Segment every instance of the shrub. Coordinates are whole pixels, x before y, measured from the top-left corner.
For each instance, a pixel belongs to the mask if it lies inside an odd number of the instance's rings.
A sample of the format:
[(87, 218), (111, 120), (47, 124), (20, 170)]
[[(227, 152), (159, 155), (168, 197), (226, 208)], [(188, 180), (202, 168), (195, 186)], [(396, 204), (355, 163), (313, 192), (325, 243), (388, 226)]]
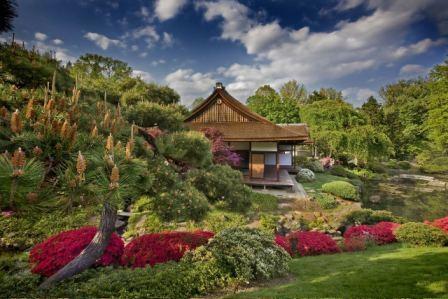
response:
[(275, 196), (270, 194), (266, 194), (257, 192), (252, 192), (251, 194), (252, 210), (253, 210), (259, 213), (262, 212), (269, 212), (276, 211), (278, 206), (278, 198)]
[(261, 214), (260, 217), (260, 229), (265, 232), (270, 234), (274, 234), (276, 230), (278, 222), (279, 222), (280, 218), (281, 217), (277, 215), (265, 214)]
[(394, 232), (399, 225), (395, 223), (391, 222), (380, 222), (372, 226), (366, 225), (353, 226), (348, 229), (344, 234), (344, 240), (347, 247), (347, 243), (352, 243), (351, 239), (357, 239), (367, 241), (371, 241), (378, 245), (382, 245), (390, 243), (396, 242)]
[(213, 211), (208, 213), (202, 223), (202, 226), (211, 231), (218, 233), (226, 229), (233, 228), (243, 227), (248, 223), (248, 219), (242, 215), (237, 213), (217, 211)]
[(390, 160), (386, 163), (387, 167), (394, 169), (398, 168), (398, 164), (396, 160)]
[(162, 263), (169, 261), (179, 261), (187, 250), (191, 250), (206, 243), (209, 238), (213, 237), (213, 233), (206, 231), (197, 231), (195, 232), (168, 232), (148, 234), (139, 237), (133, 240), (128, 244), (126, 246), (121, 260), (123, 265), (128, 265), (134, 267), (144, 267), (148, 265), (154, 266), (155, 264)]
[(398, 163), (397, 161), (397, 166), (401, 169), (407, 170), (411, 168), (411, 164), (407, 161), (399, 161)]
[(448, 233), (448, 216), (446, 217), (437, 219), (432, 222), (424, 222), (431, 225), (435, 227), (437, 227), (441, 229), (447, 233)]
[(324, 168), (319, 160), (308, 160), (299, 165), (300, 166), (304, 168), (310, 169), (312, 171), (316, 173), (322, 173), (324, 172)]
[(400, 226), (395, 232), (396, 237), (398, 241), (411, 245), (416, 246), (431, 246), (440, 247), (446, 245), (448, 241), (448, 235), (444, 231), (439, 228), (434, 227), (423, 223), (409, 222)]
[(198, 167), (203, 167), (211, 164), (212, 160), (212, 156), (210, 146), (211, 146), (209, 141), (202, 133), (194, 131), (179, 131), (181, 132), (176, 132), (159, 136), (156, 140), (156, 144), (160, 152), (166, 157), (175, 161), (184, 163), (189, 166)]
[(317, 193), (314, 198), (314, 199), (319, 205), (322, 209), (332, 209), (338, 206), (339, 204), (335, 197), (333, 195), (325, 193)]
[(336, 253), (340, 251), (335, 241), (328, 235), (320, 232), (310, 231), (297, 231), (291, 233), (287, 235), (287, 242), (291, 252), (293, 256), (298, 254), (301, 256), (306, 256), (315, 255)]
[(276, 235), (274, 240), (276, 244), (284, 249), (288, 254), (293, 255), (292, 251), (287, 238), (285, 237), (287, 236), (277, 235)]
[(224, 140), (224, 135), (220, 131), (215, 128), (206, 128), (201, 130), (204, 134), (211, 142), (211, 149), (213, 157), (213, 162), (216, 164), (226, 164), (235, 167), (240, 165), (241, 161), (241, 157), (237, 153), (233, 152), (228, 144)]
[(390, 211), (380, 210), (364, 209), (353, 211), (346, 215), (344, 220), (343, 220), (342, 224), (347, 227), (349, 226), (365, 224), (369, 225), (384, 221), (386, 222), (403, 223), (407, 221), (403, 218), (398, 216), (393, 215)]
[(370, 170), (362, 168), (360, 169), (353, 169), (351, 172), (355, 175), (361, 178), (362, 179), (367, 180), (372, 179), (376, 177), (375, 173), (374, 173)]
[(313, 171), (309, 169), (303, 168), (301, 168), (298, 173), (296, 177), (297, 181), (304, 182), (311, 182), (315, 180), (315, 175)]
[(433, 157), (435, 158), (429, 160), (423, 161), (420, 164), (422, 171), (426, 172), (427, 173), (447, 173), (448, 171), (448, 157), (446, 156), (441, 156), (439, 157)]
[(225, 230), (218, 234), (207, 244), (186, 255), (185, 260), (192, 263), (199, 261), (204, 262), (214, 261), (218, 265), (221, 272), (220, 276), (227, 276), (233, 278), (238, 283), (247, 283), (254, 280), (263, 279), (269, 279), (286, 274), (288, 270), (288, 263), (290, 258), (286, 252), (275, 244), (271, 236), (265, 234), (257, 230), (246, 228), (233, 228)]
[(349, 183), (344, 181), (333, 181), (322, 185), (322, 191), (329, 193), (342, 198), (345, 199), (354, 200), (358, 200), (358, 192), (356, 188), (356, 187)]
[(376, 161), (372, 161), (372, 162), (367, 163), (366, 168), (376, 173), (386, 173), (387, 171), (386, 167), (381, 163)]
[[(63, 232), (54, 236), (35, 246), (30, 253), (30, 263), (32, 266), (32, 272), (38, 274), (45, 276), (50, 276), (66, 265), (83, 251), (92, 240), (97, 230), (95, 227), (84, 227), (82, 228)], [(119, 263), (120, 258), (123, 252), (123, 242), (119, 236), (114, 233), (111, 238), (109, 244), (101, 258), (96, 262), (95, 266), (106, 266)]]
[(241, 172), (237, 171), (226, 165), (213, 165), (207, 169), (199, 169), (188, 171), (187, 180), (200, 191), (205, 194), (210, 203), (220, 202), (225, 210), (244, 212), (250, 208), (252, 191), (248, 187), (243, 184), (243, 180)]
[(151, 209), (164, 221), (169, 221), (174, 220), (178, 221), (193, 220), (199, 221), (205, 216), (209, 208), (208, 202), (205, 196), (193, 186), (187, 182), (187, 183), (180, 182), (170, 190), (160, 192), (151, 198)]
[(160, 129), (170, 131), (176, 131), (182, 129), (183, 121), (185, 117), (180, 106), (176, 105), (164, 105), (156, 103), (148, 102), (140, 102), (136, 104), (129, 107), (126, 112), (126, 118), (130, 123), (134, 122), (138, 125), (144, 127), (149, 127), (158, 126)]
[(335, 176), (347, 177), (349, 172), (341, 165), (335, 165), (330, 169), (330, 173)]

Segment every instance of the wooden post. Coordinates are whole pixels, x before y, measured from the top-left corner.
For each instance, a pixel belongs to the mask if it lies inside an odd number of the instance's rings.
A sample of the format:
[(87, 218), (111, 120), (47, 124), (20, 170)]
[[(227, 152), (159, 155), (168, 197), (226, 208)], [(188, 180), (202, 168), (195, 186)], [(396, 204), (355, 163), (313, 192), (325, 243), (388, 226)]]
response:
[(279, 147), (277, 142), (276, 160), (276, 173), (277, 181), (281, 180), (280, 179), (279, 174)]
[(252, 177), (252, 142), (249, 142), (249, 179), (253, 178)]

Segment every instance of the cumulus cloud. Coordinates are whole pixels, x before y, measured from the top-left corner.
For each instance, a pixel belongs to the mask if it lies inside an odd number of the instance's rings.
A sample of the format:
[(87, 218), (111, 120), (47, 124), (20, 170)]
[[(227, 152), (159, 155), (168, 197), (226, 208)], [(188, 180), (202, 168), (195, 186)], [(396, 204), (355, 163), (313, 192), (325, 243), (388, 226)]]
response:
[(400, 75), (404, 76), (405, 77), (407, 76), (424, 75), (429, 71), (429, 68), (423, 66), (418, 64), (406, 64), (400, 68)]
[(179, 69), (165, 76), (165, 81), (167, 85), (174, 89), (181, 94), (181, 99), (183, 104), (190, 105), (193, 101), (193, 100), (199, 96), (206, 96), (211, 92), (215, 82), (213, 78), (211, 73), (205, 73), (195, 72), (191, 69)]
[(154, 26), (150, 25), (139, 28), (138, 28), (133, 31), (132, 32), (132, 36), (134, 39), (138, 39), (143, 38), (143, 39), (146, 43), (148, 47), (149, 48), (153, 47), (160, 39), (160, 35), (157, 32)]
[(53, 39), (53, 44), (58, 45), (62, 45), (63, 43), (64, 42), (60, 39)]
[(444, 39), (434, 40), (426, 39), (413, 44), (404, 44), (410, 26), (421, 18), (422, 12), (432, 7), (434, 0), (417, 0), (413, 1), (403, 0), (388, 1), (384, 0), (349, 0), (341, 2), (338, 10), (348, 10), (363, 4), (370, 9), (368, 14), (357, 19), (340, 22), (331, 30), (324, 32), (312, 32), (309, 27), (295, 28), (281, 27), (278, 22), (261, 23), (251, 17), (252, 13), (248, 7), (234, 0), (220, 0), (216, 1), (201, 1), (196, 4), (197, 10), (202, 11), (206, 21), (219, 20), (221, 29), (220, 38), (240, 43), (245, 47), (247, 53), (254, 56), (254, 62), (250, 64), (235, 64), (219, 68), (218, 73), (229, 79), (228, 89), (235, 91), (242, 101), (262, 84), (270, 84), (277, 89), (285, 82), (291, 79), (295, 79), (308, 85), (317, 85), (392, 63), (404, 56), (423, 53), (432, 47), (440, 46), (445, 43)]
[(155, 3), (155, 13), (157, 17), (160, 21), (164, 21), (172, 18), (177, 15), (182, 8), (186, 3), (188, 1), (184, 0), (157, 0)]
[(120, 40), (108, 38), (107, 36), (98, 33), (88, 32), (83, 36), (87, 39), (93, 42), (99, 47), (104, 50), (107, 50), (111, 45), (115, 46), (124, 47), (124, 45)]
[(149, 83), (149, 82), (153, 81), (153, 76), (152, 78), (151, 74), (145, 71), (139, 70), (133, 70), (132, 72), (132, 76), (137, 78), (137, 77), (143, 80), (144, 81)]
[(36, 49), (41, 52), (47, 52), (51, 51), (54, 52), (55, 58), (65, 64), (68, 62), (72, 62), (76, 61), (76, 57), (75, 57), (71, 55), (69, 50), (65, 48), (59, 46), (49, 45), (41, 41), (38, 41), (35, 45)]
[(44, 41), (49, 37), (45, 34), (40, 32), (36, 32), (34, 35), (35, 39), (39, 41)]

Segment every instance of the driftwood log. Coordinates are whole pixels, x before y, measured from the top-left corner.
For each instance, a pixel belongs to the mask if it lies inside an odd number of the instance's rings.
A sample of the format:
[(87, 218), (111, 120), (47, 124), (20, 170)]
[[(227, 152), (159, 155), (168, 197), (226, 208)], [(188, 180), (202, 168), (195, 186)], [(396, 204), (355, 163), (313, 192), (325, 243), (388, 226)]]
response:
[(117, 210), (112, 204), (105, 202), (103, 206), (99, 228), (93, 239), (85, 249), (74, 259), (42, 283), (39, 287), (41, 289), (46, 289), (51, 287), (56, 283), (80, 273), (89, 268), (103, 255), (104, 251), (109, 244), (110, 238), (115, 229), (115, 224), (117, 216)]

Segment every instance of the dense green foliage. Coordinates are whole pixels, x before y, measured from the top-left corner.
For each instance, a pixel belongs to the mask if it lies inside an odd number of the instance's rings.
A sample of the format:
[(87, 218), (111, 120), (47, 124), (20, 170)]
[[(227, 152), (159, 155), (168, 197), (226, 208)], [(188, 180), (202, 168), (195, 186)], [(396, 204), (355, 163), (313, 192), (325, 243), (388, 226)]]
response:
[(372, 225), (384, 221), (386, 222), (403, 223), (407, 221), (404, 218), (393, 215), (391, 212), (383, 210), (362, 209), (353, 211), (346, 215), (342, 223), (347, 227), (349, 226), (365, 224), (366, 225)]
[(181, 129), (185, 115), (185, 111), (181, 106), (175, 105), (163, 105), (158, 103), (148, 102), (139, 102), (134, 105), (130, 106), (126, 111), (126, 118), (130, 123), (134, 123), (140, 126), (145, 127), (151, 127), (158, 126), (161, 130), (176, 131)]
[(448, 243), (448, 234), (442, 230), (436, 227), (427, 224), (414, 222), (409, 222), (402, 225), (396, 229), (395, 234), (398, 241), (411, 245), (416, 246), (421, 246), (442, 247)]
[(354, 186), (348, 182), (342, 181), (333, 181), (322, 185), (322, 191), (329, 193), (342, 198), (345, 199), (351, 200), (355, 200), (355, 201), (359, 199), (359, 196), (358, 191), (355, 186)]
[(331, 209), (337, 207), (339, 204), (337, 200), (333, 195), (325, 193), (319, 193), (315, 195), (314, 200), (318, 203), (321, 208), (326, 209)]

